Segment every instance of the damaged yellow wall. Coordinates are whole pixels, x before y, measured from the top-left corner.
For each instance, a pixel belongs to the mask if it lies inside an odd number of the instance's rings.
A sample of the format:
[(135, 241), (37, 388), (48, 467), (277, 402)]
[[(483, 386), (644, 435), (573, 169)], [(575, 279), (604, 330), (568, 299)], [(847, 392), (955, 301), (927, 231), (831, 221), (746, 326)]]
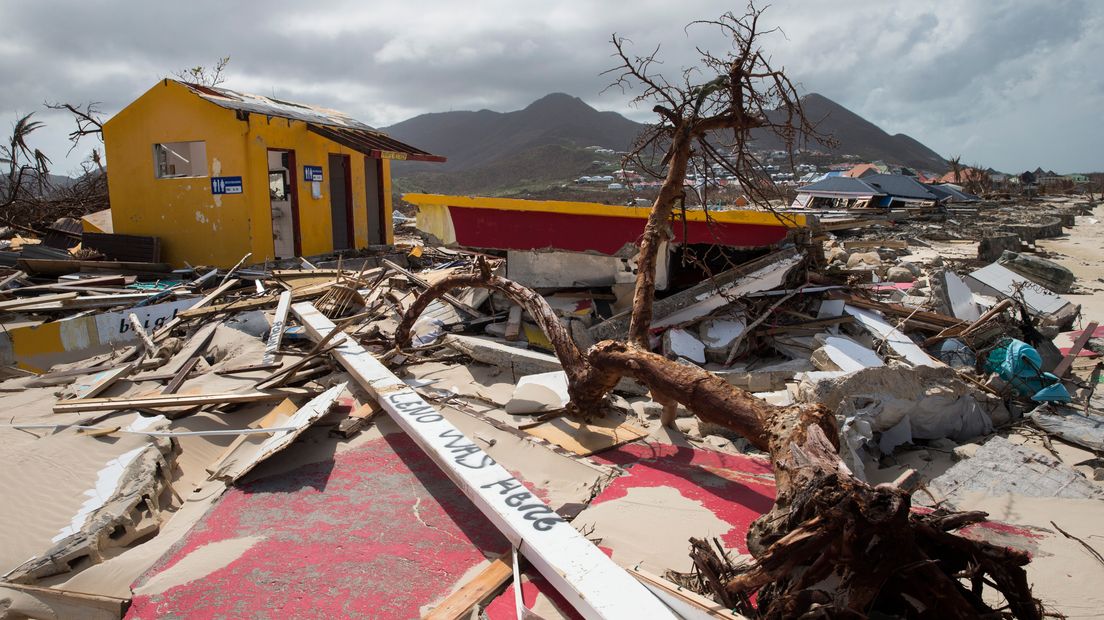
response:
[[(357, 249), (370, 244), (364, 174), (364, 155), (308, 131), (305, 122), (248, 114), (248, 121), (238, 120), (236, 112), (208, 102), (177, 82), (165, 79), (105, 123), (103, 132), (109, 169), (108, 178), (114, 233), (161, 237), (162, 259), (176, 266), (191, 265), (234, 266), (248, 251), (253, 253), (250, 263), (275, 258), (268, 186), (267, 149), (295, 150), (296, 175), (301, 251), (304, 256), (333, 251), (328, 154), (344, 154), (350, 157), (354, 242)], [(207, 177), (156, 178), (153, 144), (190, 141), (206, 141)], [(381, 223), (386, 242), (393, 242), (389, 161), (383, 160), (382, 181), (384, 187)], [(215, 195), (211, 192), (211, 176), (241, 176), (243, 193)], [(322, 197), (312, 198), (311, 184), (302, 180), (304, 165), (323, 167)]]

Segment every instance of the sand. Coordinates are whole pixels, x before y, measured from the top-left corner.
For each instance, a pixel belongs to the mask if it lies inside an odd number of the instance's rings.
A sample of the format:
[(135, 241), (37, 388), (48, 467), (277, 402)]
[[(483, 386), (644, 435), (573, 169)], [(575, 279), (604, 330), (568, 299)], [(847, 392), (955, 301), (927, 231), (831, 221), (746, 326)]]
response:
[(1039, 249), (1045, 250), (1052, 255), (1047, 257), (1071, 270), (1075, 276), (1075, 289), (1082, 292), (1061, 295), (1072, 303), (1082, 305), (1082, 324), (1093, 320), (1104, 323), (1104, 295), (1099, 294), (1104, 288), (1104, 253), (1101, 249), (1101, 237), (1104, 233), (1104, 204), (1095, 208), (1092, 216), (1076, 216), (1075, 226), (1068, 230), (1068, 234), (1060, 238), (1039, 240), (1036, 244)]

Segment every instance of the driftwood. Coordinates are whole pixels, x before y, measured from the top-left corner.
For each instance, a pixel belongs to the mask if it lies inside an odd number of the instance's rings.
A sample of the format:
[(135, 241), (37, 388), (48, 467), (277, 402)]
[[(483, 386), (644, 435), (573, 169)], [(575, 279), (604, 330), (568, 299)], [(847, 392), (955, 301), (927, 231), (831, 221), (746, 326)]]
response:
[(1002, 614), (989, 607), (980, 594), (984, 584), (998, 589), (1008, 602), (1008, 614), (1021, 618), (1041, 618), (1041, 605), (1031, 595), (1023, 567), (1029, 560), (1026, 554), (958, 536), (951, 531), (985, 519), (985, 514), (913, 513), (910, 492), (887, 484), (873, 487), (853, 477), (838, 455), (838, 430), (834, 414), (818, 403), (777, 408), (699, 368), (681, 365), (631, 344), (607, 339), (581, 352), (545, 300), (536, 292), (496, 275), (482, 263), (480, 273), (452, 275), (427, 289), (407, 310), (395, 334), (396, 349), (408, 345), (414, 323), (430, 303), (457, 287), (478, 287), (497, 291), (525, 309), (550, 340), (567, 376), (571, 400), (568, 414), (585, 419), (601, 410), (607, 395), (624, 375), (646, 384), (657, 402), (679, 402), (700, 418), (731, 429), (771, 456), (777, 491), (775, 506), (750, 527), (747, 543), (755, 563), (718, 573), (713, 589), (720, 601), (750, 601), (755, 594), (757, 606), (743, 611), (770, 618), (847, 616), (864, 617), (874, 612), (913, 617), (963, 618)]

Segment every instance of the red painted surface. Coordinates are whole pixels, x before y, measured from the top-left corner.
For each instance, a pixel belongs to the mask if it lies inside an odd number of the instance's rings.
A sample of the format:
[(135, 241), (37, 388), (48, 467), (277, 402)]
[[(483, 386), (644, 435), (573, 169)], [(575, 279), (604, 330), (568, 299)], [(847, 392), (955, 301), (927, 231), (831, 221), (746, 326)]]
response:
[[(769, 462), (763, 459), (660, 444), (628, 444), (592, 457), (598, 461), (615, 464), (626, 469), (627, 474), (616, 479), (590, 503), (594, 505), (624, 497), (633, 488), (665, 486), (677, 489), (683, 496), (700, 502), (719, 519), (731, 525), (731, 529), (720, 537), (726, 547), (746, 554), (746, 535), (752, 521), (771, 509), (774, 501), (774, 481)], [(562, 610), (567, 607), (548, 582), (532, 571), (526, 571), (527, 578), (522, 587), (523, 602), (531, 608), (539, 595), (549, 598)], [(512, 588), (499, 595), (486, 609), (489, 620), (514, 620), (514, 594)]]
[(772, 508), (775, 494), (774, 479), (769, 462), (765, 459), (659, 444), (629, 444), (614, 450), (605, 452), (593, 458), (628, 468), (628, 475), (617, 478), (592, 501), (593, 505), (624, 497), (630, 488), (653, 487), (669, 487), (677, 489), (683, 496), (701, 503), (719, 519), (731, 525), (731, 529), (720, 537), (727, 547), (747, 554), (746, 533), (754, 520)]
[(321, 463), (306, 465), (294, 471), (256, 480), (229, 491), (182, 541), (138, 581), (139, 585), (206, 544), (248, 536), (265, 537), (228, 566), (157, 595), (135, 596), (127, 618), (226, 618), (230, 617), (329, 618), (349, 617), (420, 618), (421, 607), (443, 598), (466, 571), (480, 563), (486, 555), (504, 552), (510, 547), (498, 532), (406, 435), (391, 434)]
[[(459, 207), (448, 207), (458, 243), (463, 246), (478, 248), (508, 250), (530, 250), (551, 248), (568, 251), (595, 251), (610, 255), (614, 254), (627, 244), (636, 244), (645, 227), (646, 219), (613, 216), (579, 215), (547, 212)], [(686, 235), (681, 222), (673, 224), (674, 241), (701, 244), (714, 244), (745, 248), (769, 246), (782, 241), (788, 232), (783, 225), (737, 224), (714, 222), (686, 222)]]

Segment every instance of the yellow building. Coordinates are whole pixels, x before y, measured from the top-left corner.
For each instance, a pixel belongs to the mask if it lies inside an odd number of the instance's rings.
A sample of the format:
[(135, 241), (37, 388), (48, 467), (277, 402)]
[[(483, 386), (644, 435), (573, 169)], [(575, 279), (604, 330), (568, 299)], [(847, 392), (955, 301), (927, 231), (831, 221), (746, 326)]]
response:
[(163, 261), (178, 265), (234, 266), (246, 253), (252, 253), (251, 264), (274, 258), (314, 255), (393, 242), (390, 160), (445, 161), (441, 158), (395, 140), (339, 112), (265, 97), (164, 79), (105, 123), (103, 130), (109, 173), (108, 177), (113, 233), (160, 237)]

